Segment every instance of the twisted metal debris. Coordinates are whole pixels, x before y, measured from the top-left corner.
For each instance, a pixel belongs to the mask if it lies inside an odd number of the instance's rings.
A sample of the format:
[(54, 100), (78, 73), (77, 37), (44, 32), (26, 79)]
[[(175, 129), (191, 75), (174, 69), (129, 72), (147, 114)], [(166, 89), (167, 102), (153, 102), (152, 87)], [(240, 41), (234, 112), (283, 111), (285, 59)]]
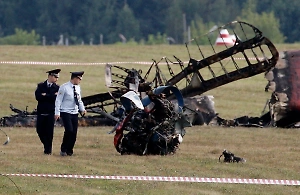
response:
[[(268, 38), (264, 37), (262, 32), (253, 25), (239, 21), (235, 21), (219, 27), (214, 31), (208, 33), (200, 37), (195, 38), (186, 43), (187, 52), (190, 58), (187, 64), (175, 56), (173, 61), (166, 57), (161, 58), (159, 61), (154, 61), (144, 76), (140, 70), (130, 69), (108, 63), (105, 69), (106, 83), (109, 91), (88, 96), (82, 98), (88, 112), (94, 115), (80, 118), (79, 125), (86, 126), (115, 125), (117, 121), (113, 118), (119, 118), (118, 111), (118, 107), (122, 105), (120, 101), (121, 96), (131, 90), (135, 91), (140, 94), (141, 98), (145, 96), (147, 92), (160, 86), (173, 86), (178, 88), (182, 94), (189, 117), (193, 118), (192, 124), (197, 125), (210, 124), (213, 120), (216, 124), (225, 126), (240, 125), (242, 120), (225, 120), (215, 114), (213, 97), (209, 96), (203, 96), (202, 94), (210, 90), (234, 81), (254, 76), (269, 71), (274, 68), (278, 60), (279, 55), (274, 45)], [(17, 114), (5, 117), (1, 119), (1, 126), (35, 126), (35, 115), (34, 111), (30, 113), (19, 112), (13, 111)], [(214, 45), (215, 36), (220, 34), (223, 29), (227, 29), (236, 39), (233, 45), (220, 44)], [(260, 126), (262, 118), (258, 117), (253, 119), (253, 124), (251, 117), (243, 117), (247, 124)], [(175, 98), (173, 92), (165, 92), (166, 100), (173, 101)], [(168, 68), (168, 74), (163, 74), (161, 63)], [(203, 49), (202, 43), (208, 43), (211, 50), (207, 51), (207, 46)], [(190, 49), (196, 46), (198, 51), (196, 56)], [(181, 72), (175, 72), (173, 67), (180, 67)], [(113, 107), (112, 112), (108, 112), (108, 107)], [(59, 121), (56, 125), (62, 125)], [(225, 41), (221, 35), (221, 40)], [(186, 84), (182, 88), (182, 83)], [(263, 125), (268, 122), (263, 121)], [(271, 119), (267, 117), (267, 121)], [(257, 125), (256, 119), (259, 121)]]

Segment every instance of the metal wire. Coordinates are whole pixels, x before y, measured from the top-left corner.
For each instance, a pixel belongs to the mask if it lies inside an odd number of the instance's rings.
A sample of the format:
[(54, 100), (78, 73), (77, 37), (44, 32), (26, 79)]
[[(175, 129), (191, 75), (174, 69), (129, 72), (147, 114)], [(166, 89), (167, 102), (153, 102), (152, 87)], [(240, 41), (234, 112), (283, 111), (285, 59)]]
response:
[(0, 129), (5, 135), (7, 139), (6, 140), (3, 145), (7, 145), (9, 143), (10, 139), (6, 133), (1, 129)]
[(14, 185), (18, 190), (19, 194), (21, 194), (22, 195), (22, 194), (19, 188), (16, 184), (11, 178), (4, 174), (0, 174), (0, 175), (9, 179)]

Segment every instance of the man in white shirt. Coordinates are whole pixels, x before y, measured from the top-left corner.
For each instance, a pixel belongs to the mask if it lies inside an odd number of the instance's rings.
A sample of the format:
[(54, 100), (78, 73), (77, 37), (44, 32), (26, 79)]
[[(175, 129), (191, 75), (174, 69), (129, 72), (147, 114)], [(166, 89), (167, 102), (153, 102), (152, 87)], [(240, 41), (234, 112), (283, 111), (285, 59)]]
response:
[(71, 72), (71, 80), (68, 82), (63, 84), (60, 88), (57, 95), (55, 103), (55, 115), (54, 117), (56, 121), (61, 117), (65, 129), (63, 139), (61, 146), (61, 150), (60, 155), (63, 156), (73, 156), (73, 150), (76, 140), (77, 136), (78, 124), (78, 114), (79, 112), (82, 116), (86, 114), (86, 111), (83, 103), (81, 99), (81, 92), (80, 85), (84, 71), (79, 72)]

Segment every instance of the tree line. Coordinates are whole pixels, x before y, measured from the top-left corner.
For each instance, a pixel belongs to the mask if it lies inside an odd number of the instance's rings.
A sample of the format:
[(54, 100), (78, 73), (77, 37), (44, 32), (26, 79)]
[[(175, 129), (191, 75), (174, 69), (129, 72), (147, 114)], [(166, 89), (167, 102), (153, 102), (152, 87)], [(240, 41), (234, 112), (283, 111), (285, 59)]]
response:
[(270, 38), (275, 43), (294, 43), (300, 40), (297, 25), (300, 19), (300, 13), (298, 9), (300, 6), (300, 1), (288, 0), (249, 0), (245, 1), (231, 0), (135, 0), (19, 0), (2, 0), (0, 4), (0, 44), (42, 44), (42, 36), (45, 39), (47, 44), (55, 44), (59, 41), (60, 35), (68, 39), (69, 44), (95, 43), (93, 44), (111, 44), (121, 42), (128, 42), (140, 44), (159, 44), (167, 41), (177, 44), (182, 44), (186, 39), (186, 28), (190, 26), (191, 36), (195, 37), (206, 33), (215, 25), (222, 25), (235, 20), (240, 20), (252, 24), (262, 31), (266, 37)]

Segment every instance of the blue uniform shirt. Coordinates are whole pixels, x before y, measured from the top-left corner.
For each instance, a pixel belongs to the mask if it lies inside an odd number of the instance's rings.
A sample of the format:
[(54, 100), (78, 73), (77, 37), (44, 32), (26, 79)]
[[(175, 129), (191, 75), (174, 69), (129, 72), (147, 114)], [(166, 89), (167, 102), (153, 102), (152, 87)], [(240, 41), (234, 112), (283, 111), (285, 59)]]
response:
[[(84, 105), (81, 99), (81, 93), (80, 86), (78, 85), (73, 85), (70, 81), (66, 83), (65, 83), (60, 87), (56, 98), (55, 105), (55, 115), (60, 115), (60, 112), (63, 112), (71, 114), (78, 114), (78, 111), (83, 112), (85, 109)], [(74, 98), (74, 93), (73, 86), (75, 86), (75, 89), (77, 93), (78, 103), (79, 101), (79, 106), (76, 105)]]

